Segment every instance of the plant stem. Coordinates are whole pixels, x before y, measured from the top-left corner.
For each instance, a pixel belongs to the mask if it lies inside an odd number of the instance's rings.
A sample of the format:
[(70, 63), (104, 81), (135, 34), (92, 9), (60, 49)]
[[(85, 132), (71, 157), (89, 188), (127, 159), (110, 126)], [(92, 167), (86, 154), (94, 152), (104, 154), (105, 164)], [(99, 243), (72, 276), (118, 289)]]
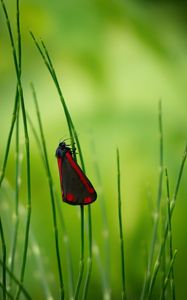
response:
[[(14, 230), (13, 241), (11, 257), (11, 262), (10, 267), (12, 273), (14, 270), (14, 266), (16, 250), (18, 233), (19, 221), (19, 194), (20, 176), (20, 165), (19, 158), (20, 160), (19, 153), (19, 102), (18, 104), (17, 116), (16, 123), (16, 148), (15, 152), (16, 158), (16, 174), (15, 187), (16, 185), (15, 192), (15, 225)], [(11, 282), (10, 283), (11, 285)]]
[[(16, 277), (6, 265), (5, 264), (6, 271), (9, 275), (15, 282), (20, 288), (22, 291), (22, 292), (28, 300), (31, 300), (31, 297), (24, 287), (23, 285)], [(2, 261), (0, 257), (0, 265), (4, 266), (3, 265), (3, 259)]]
[(157, 203), (154, 221), (153, 235), (152, 237), (149, 255), (148, 258), (148, 263), (145, 280), (141, 297), (141, 300), (145, 299), (147, 294), (149, 285), (150, 285), (151, 271), (154, 255), (157, 238), (158, 227), (159, 223), (159, 219), (160, 207), (162, 195), (162, 191), (163, 171), (163, 136), (162, 117), (162, 104), (160, 100), (159, 103), (159, 108), (158, 106), (159, 113), (158, 117), (159, 117), (159, 142), (160, 140), (159, 147), (159, 155), (160, 159), (159, 172), (159, 179), (158, 188), (157, 199)]
[(120, 238), (121, 256), (121, 263), (122, 281), (122, 300), (125, 299), (126, 299), (126, 292), (125, 275), (125, 265), (124, 246), (124, 242), (123, 231), (123, 227), (122, 222), (123, 224), (122, 215), (122, 210), (121, 191), (121, 187), (120, 168), (120, 159), (119, 150), (118, 148), (116, 152), (117, 156), (117, 178), (118, 196), (118, 212), (119, 228)]
[(79, 295), (81, 283), (82, 281), (84, 270), (84, 209), (83, 205), (80, 206), (81, 218), (81, 248), (80, 252), (81, 250), (80, 260), (79, 273), (76, 287), (74, 296), (74, 300), (77, 300)]
[(3, 258), (2, 269), (2, 273), (3, 289), (3, 299), (6, 300), (6, 245), (4, 235), (3, 227), (1, 217), (0, 218), (0, 233), (2, 244), (2, 250)]
[(17, 109), (19, 100), (18, 85), (16, 89), (16, 94), (14, 106), (13, 111), (12, 117), (11, 124), (9, 132), (6, 146), (5, 155), (4, 157), (2, 169), (0, 173), (0, 188), (2, 183), (2, 182), (4, 178), (5, 174), (6, 167), (9, 153), (11, 141), (14, 127), (16, 119), (17, 113)]
[[(167, 287), (167, 285), (169, 281), (172, 271), (176, 255), (178, 251), (176, 250), (175, 250), (172, 258), (170, 262), (170, 264), (167, 275), (166, 276), (163, 287), (161, 292), (161, 296), (160, 299), (162, 300), (164, 298), (164, 294)], [(172, 300), (173, 298), (173, 293), (172, 294)], [(173, 290), (171, 291), (173, 292)]]
[[(51, 60), (47, 49), (43, 41), (41, 41), (43, 47), (44, 53), (43, 52), (39, 44), (36, 40), (32, 32), (31, 31), (31, 35), (37, 48), (39, 51), (43, 59), (45, 64), (51, 75), (58, 92), (60, 100), (62, 104), (64, 111), (71, 139), (72, 147), (74, 147), (74, 139), (75, 139), (79, 154), (80, 158), (80, 160), (83, 172), (85, 173), (85, 169), (84, 162), (80, 145), (77, 133), (75, 129), (74, 125), (69, 112), (64, 98), (57, 77), (56, 73)], [(81, 249), (80, 268), (77, 285), (78, 291), (76, 288), (75, 295), (79, 294), (80, 287), (83, 276), (84, 266), (84, 207), (82, 206), (80, 207), (81, 213)], [(88, 285), (90, 276), (91, 274), (91, 265), (90, 261), (92, 260), (92, 252), (89, 258), (88, 275), (87, 277), (86, 286)], [(91, 226), (91, 208), (88, 208), (88, 226)], [(90, 235), (92, 232), (92, 228), (89, 228), (89, 247), (92, 247), (92, 238)], [(76, 161), (76, 157), (74, 154), (74, 158)]]
[[(24, 278), (28, 247), (29, 233), (30, 226), (31, 210), (31, 194), (30, 173), (30, 152), (29, 139), (27, 127), (27, 123), (25, 109), (24, 98), (21, 80), (21, 41), (20, 27), (19, 12), (19, 0), (17, 0), (17, 22), (18, 44), (18, 59), (17, 59), (15, 46), (11, 27), (6, 7), (3, 0), (1, 0), (1, 2), (4, 13), (6, 20), (9, 36), (12, 48), (12, 52), (15, 68), (17, 78), (18, 86), (18, 90), (21, 102), (22, 113), (25, 138), (26, 155), (27, 169), (27, 191), (28, 195), (27, 204), (27, 217), (26, 222), (25, 239), (24, 244), (23, 257), (21, 269), (20, 281), (23, 282)], [(21, 290), (19, 286), (15, 299), (18, 300), (20, 295)]]
[[(168, 231), (169, 243), (169, 247), (170, 263), (172, 262), (174, 256), (173, 253), (173, 249), (172, 232), (171, 216), (170, 203), (171, 205), (170, 196), (169, 181), (167, 169), (165, 169), (166, 180), (167, 196), (167, 203), (168, 221)], [(175, 288), (174, 275), (174, 271), (173, 264), (171, 264), (171, 269), (170, 282), (172, 298), (174, 300), (176, 299), (175, 294)]]
[[(156, 260), (150, 282), (148, 293), (148, 299), (152, 298), (151, 297), (152, 292), (156, 279), (160, 267), (160, 263), (165, 245), (167, 239), (168, 233), (169, 224), (168, 223), (168, 219), (166, 222), (164, 234), (164, 238), (159, 250), (158, 256)], [(185, 149), (181, 163), (177, 180), (176, 187), (174, 192), (174, 196), (170, 206), (170, 218), (172, 218), (173, 211), (175, 206), (181, 180), (185, 163), (186, 162), (187, 154), (187, 144), (185, 148)]]
[(91, 276), (92, 268), (92, 223), (91, 208), (92, 207), (88, 206), (88, 235), (89, 239), (88, 252), (88, 259), (87, 257), (88, 268), (86, 276), (85, 283), (83, 291), (82, 300), (85, 300), (87, 298), (88, 288)]
[(61, 299), (64, 299), (64, 289), (63, 276), (62, 271), (60, 254), (59, 245), (58, 228), (56, 215), (55, 198), (54, 194), (52, 178), (49, 163), (47, 151), (42, 123), (38, 104), (36, 94), (33, 86), (32, 84), (33, 97), (35, 104), (38, 121), (41, 138), (44, 156), (44, 157), (46, 168), (48, 179), (50, 194), (51, 198), (51, 202), (53, 218), (53, 223), (54, 233), (56, 252), (57, 260), (59, 277), (60, 285), (60, 293)]
[[(8, 297), (9, 298), (13, 300), (14, 300), (13, 296), (11, 295), (7, 289), (6, 288), (5, 292)], [(0, 281), (0, 286), (3, 290), (4, 293), (4, 287), (2, 283)], [(5, 299), (5, 298), (4, 297), (4, 299)]]

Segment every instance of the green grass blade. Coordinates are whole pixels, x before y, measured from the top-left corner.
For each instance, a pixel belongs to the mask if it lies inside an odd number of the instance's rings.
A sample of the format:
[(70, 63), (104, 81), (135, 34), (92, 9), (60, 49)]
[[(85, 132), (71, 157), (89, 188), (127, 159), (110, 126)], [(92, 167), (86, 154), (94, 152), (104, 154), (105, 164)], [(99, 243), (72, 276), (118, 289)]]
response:
[[(6, 271), (7, 273), (12, 279), (20, 288), (22, 291), (22, 292), (26, 298), (26, 299), (31, 300), (31, 297), (27, 291), (24, 287), (23, 285), (11, 271), (6, 265)], [(3, 265), (3, 259), (2, 261), (0, 257), (0, 265), (4, 266)]]
[[(151, 277), (148, 293), (148, 299), (151, 299), (152, 292), (160, 266), (160, 262), (163, 254), (163, 252), (165, 245), (167, 239), (169, 226), (168, 224), (168, 220), (167, 219), (165, 227), (164, 238), (159, 250), (159, 251), (154, 267)], [(187, 156), (187, 144), (185, 148), (185, 149), (180, 166), (175, 189), (174, 194), (174, 196), (170, 206), (170, 218), (172, 218), (173, 211), (175, 206), (178, 193), (180, 185), (183, 172)]]
[(17, 85), (16, 94), (14, 105), (12, 117), (11, 124), (8, 136), (6, 147), (5, 154), (3, 162), (3, 165), (0, 174), (0, 188), (2, 183), (2, 182), (4, 178), (5, 174), (6, 167), (9, 153), (11, 141), (13, 133), (13, 131), (17, 115), (18, 102), (19, 100), (18, 86)]
[(123, 227), (122, 213), (122, 209), (121, 192), (121, 187), (120, 168), (120, 158), (119, 151), (118, 148), (116, 152), (117, 156), (117, 179), (118, 197), (118, 212), (119, 228), (120, 238), (121, 256), (121, 263), (122, 281), (122, 299), (126, 299), (126, 293), (125, 274), (125, 263), (124, 246)]
[[(69, 294), (70, 298), (73, 298), (74, 288), (73, 271), (73, 267), (71, 253), (69, 242), (69, 239), (66, 227), (64, 220), (64, 217), (62, 212), (62, 208), (59, 203), (60, 203), (60, 199), (59, 201), (54, 185), (53, 180), (52, 181), (53, 189), (55, 196), (57, 207), (57, 213), (59, 214), (59, 218), (62, 229), (62, 230), (64, 234), (63, 238), (66, 250), (67, 263), (68, 275), (69, 281), (68, 279), (69, 289)], [(28, 114), (27, 113), (27, 118), (37, 144), (40, 155), (44, 165), (44, 167), (47, 173), (46, 163), (43, 151), (42, 145), (41, 145), (39, 137), (33, 123), (30, 118)], [(31, 84), (31, 88), (33, 93), (33, 97), (36, 97), (34, 86)]]
[(48, 179), (49, 186), (51, 199), (52, 212), (53, 218), (53, 223), (54, 233), (55, 245), (57, 261), (59, 278), (60, 284), (60, 295), (61, 299), (64, 299), (64, 286), (62, 270), (61, 263), (60, 253), (59, 244), (58, 229), (56, 213), (55, 201), (55, 197), (53, 187), (52, 178), (49, 163), (48, 157), (46, 144), (44, 134), (41, 118), (38, 104), (35, 91), (33, 86), (32, 85), (33, 97), (35, 104), (39, 127), (41, 138), (44, 156), (44, 157)]
[[(68, 127), (72, 145), (73, 148), (74, 144), (74, 139), (75, 139), (79, 154), (80, 158), (81, 165), (84, 173), (85, 173), (85, 167), (82, 153), (78, 136), (73, 123), (64, 98), (57, 78), (56, 73), (51, 60), (47, 49), (42, 40), (42, 42), (43, 52), (39, 44), (36, 40), (33, 34), (31, 33), (32, 39), (33, 37), (34, 42), (40, 53), (43, 59), (45, 64), (49, 71), (51, 75), (58, 92), (60, 100), (62, 104), (64, 111)], [(83, 276), (84, 268), (84, 248), (81, 248), (80, 266), (80, 270), (78, 278), (77, 287), (74, 295), (78, 295), (79, 293), (80, 288)], [(84, 247), (84, 207), (81, 207), (81, 247)], [(88, 285), (91, 272), (91, 264), (89, 263), (88, 269), (88, 273), (86, 285)], [(88, 208), (88, 220), (89, 227), (91, 224), (91, 208)], [(91, 242), (93, 237), (89, 236), (89, 243), (91, 248), (92, 248)], [(92, 229), (89, 229), (89, 234), (92, 233)], [(92, 258), (92, 253), (91, 253), (89, 262)], [(74, 156), (75, 161), (76, 160), (76, 156)]]
[[(176, 255), (178, 251), (176, 250), (175, 250), (172, 258), (170, 262), (170, 265), (165, 279), (163, 287), (161, 293), (160, 299), (162, 300), (164, 299), (164, 295), (169, 281), (170, 279), (171, 274), (173, 269), (173, 266), (175, 261)], [(172, 291), (172, 300), (173, 298), (173, 289)], [(174, 296), (175, 298), (175, 293)]]
[[(172, 231), (171, 217), (171, 213), (170, 206), (171, 206), (170, 195), (169, 183), (168, 172), (166, 168), (165, 171), (166, 180), (167, 196), (167, 204), (168, 222), (168, 230), (169, 246), (169, 250), (170, 264), (173, 260), (173, 256), (174, 258), (173, 252), (173, 248)], [(172, 298), (174, 300), (176, 299), (175, 292), (174, 272), (173, 264), (171, 264), (171, 271), (170, 282)]]
[(158, 119), (159, 127), (159, 155), (160, 159), (159, 168), (159, 179), (157, 197), (157, 203), (154, 221), (153, 234), (151, 242), (150, 250), (148, 258), (148, 263), (145, 280), (141, 297), (141, 300), (145, 299), (147, 294), (148, 288), (150, 284), (151, 274), (151, 272), (153, 261), (157, 239), (158, 227), (159, 223), (160, 207), (162, 195), (162, 191), (163, 171), (163, 135), (162, 116), (162, 104), (160, 100), (159, 103), (159, 108), (158, 106), (159, 114), (158, 113), (159, 121)]
[[(25, 236), (23, 254), (23, 258), (22, 262), (21, 269), (20, 281), (23, 282), (24, 278), (26, 263), (28, 246), (29, 236), (30, 223), (31, 213), (31, 193), (30, 172), (30, 152), (29, 139), (27, 127), (27, 124), (25, 108), (24, 98), (21, 80), (21, 69), (20, 60), (19, 63), (16, 54), (16, 49), (14, 41), (11, 27), (9, 19), (7, 10), (3, 0), (1, 0), (1, 2), (3, 10), (6, 20), (9, 36), (12, 48), (13, 57), (18, 85), (18, 90), (21, 102), (22, 113), (23, 119), (23, 123), (25, 138), (26, 155), (27, 173), (27, 216), (26, 223)], [(18, 47), (20, 47), (20, 48), (18, 52), (18, 58), (20, 54), (21, 55), (21, 36), (20, 32), (19, 11), (19, 1), (17, 1), (17, 23), (18, 43)], [(16, 299), (19, 299), (20, 293), (21, 292), (20, 288), (19, 288), (16, 295)]]
[[(9, 298), (13, 300), (14, 298), (13, 297), (7, 289), (6, 288), (5, 292), (8, 297)], [(2, 283), (0, 281), (0, 286), (3, 290), (4, 293), (4, 287)]]
[[(13, 238), (13, 242), (11, 255), (11, 259), (10, 268), (13, 274), (14, 270), (14, 266), (16, 250), (18, 234), (19, 222), (19, 194), (20, 176), (20, 161), (19, 142), (19, 103), (18, 105), (17, 117), (16, 124), (16, 148), (15, 152), (16, 158), (16, 170), (15, 189), (15, 222)], [(11, 281), (10, 284), (11, 286)]]
[(87, 297), (88, 289), (91, 276), (92, 268), (92, 223), (91, 208), (92, 207), (88, 206), (88, 233), (89, 241), (88, 250), (87, 267), (87, 272), (86, 276), (85, 283), (83, 291), (82, 299), (85, 300)]
[(2, 222), (1, 217), (0, 220), (0, 233), (2, 245), (2, 254), (3, 258), (2, 263), (2, 273), (3, 289), (3, 300), (6, 300), (6, 289), (7, 291), (6, 282), (6, 246), (4, 234)]
[(81, 253), (80, 258), (79, 273), (77, 281), (77, 283), (74, 296), (74, 300), (77, 300), (79, 295), (81, 285), (84, 271), (84, 208), (81, 204), (80, 208), (81, 216), (81, 247), (80, 251)]

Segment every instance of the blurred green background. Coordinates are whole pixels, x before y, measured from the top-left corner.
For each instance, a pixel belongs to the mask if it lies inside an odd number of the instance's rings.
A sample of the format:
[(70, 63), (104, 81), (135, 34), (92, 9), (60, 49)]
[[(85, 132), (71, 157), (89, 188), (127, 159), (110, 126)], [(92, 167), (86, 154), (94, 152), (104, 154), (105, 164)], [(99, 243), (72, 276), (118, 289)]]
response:
[[(149, 247), (152, 230), (152, 212), (156, 205), (158, 178), (159, 150), (158, 127), (158, 101), (162, 98), (164, 131), (164, 164), (168, 167), (172, 192), (173, 192), (186, 139), (187, 117), (187, 41), (186, 34), (187, 30), (186, 5), (183, 1), (116, 1), (95, 0), (91, 1), (71, 0), (67, 1), (27, 0), (20, 3), (23, 50), (23, 69), (22, 76), (27, 110), (37, 126), (35, 113), (30, 86), (30, 82), (34, 83), (36, 89), (44, 125), (50, 163), (58, 190), (60, 195), (57, 165), (54, 154), (59, 141), (69, 137), (62, 107), (53, 83), (29, 34), (29, 30), (45, 41), (57, 72), (66, 101), (81, 141), (87, 172), (98, 192), (98, 201), (92, 206), (93, 218), (93, 232), (94, 240), (98, 246), (102, 263), (105, 263), (104, 237), (103, 226), (102, 203), (105, 199), (110, 242), (110, 284), (112, 299), (119, 299), (121, 286), (120, 271), (120, 255), (118, 234), (116, 168), (116, 147), (119, 147), (121, 158), (122, 187), (125, 236), (125, 242), (127, 293), (130, 299), (139, 299), (143, 282), (146, 261), (144, 249)], [(55, 255), (50, 200), (46, 177), (34, 138), (30, 130), (32, 177), (32, 230), (40, 247), (46, 272), (46, 279), (54, 295), (57, 291), (56, 259)], [(1, 132), (0, 155), (2, 164), (13, 107), (16, 84), (16, 80), (10, 44), (4, 17), (1, 8), (0, 13), (0, 116)], [(174, 248), (179, 249), (175, 265), (175, 271), (177, 299), (187, 299), (187, 266), (186, 215), (187, 205), (186, 200), (187, 190), (185, 169), (173, 219)], [(78, 209), (61, 203), (70, 239), (76, 276), (78, 271), (80, 238), (79, 213)], [(33, 285), (36, 299), (44, 299), (42, 287), (32, 264), (32, 255), (28, 262), (31, 272), (27, 268), (26, 278), (28, 289), (32, 290)], [(95, 257), (89, 295), (88, 299), (102, 298), (102, 279)], [(12, 144), (6, 177), (9, 182), (10, 193), (14, 193), (15, 169), (15, 138)], [(22, 133), (21, 149), (23, 156), (22, 202), (25, 206), (25, 164), (24, 137)], [(15, 0), (6, 1), (13, 27), (16, 34)], [(101, 182), (99, 182), (95, 170), (96, 164), (100, 170)], [(7, 219), (9, 215), (6, 209)]]

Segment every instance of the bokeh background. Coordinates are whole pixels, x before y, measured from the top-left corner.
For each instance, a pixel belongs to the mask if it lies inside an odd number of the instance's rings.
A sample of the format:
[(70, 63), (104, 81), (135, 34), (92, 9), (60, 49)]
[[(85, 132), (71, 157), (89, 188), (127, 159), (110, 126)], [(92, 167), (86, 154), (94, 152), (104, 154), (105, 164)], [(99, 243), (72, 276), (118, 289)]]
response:
[[(146, 251), (149, 247), (152, 230), (152, 216), (156, 203), (159, 157), (158, 120), (158, 101), (162, 99), (164, 134), (164, 164), (168, 167), (170, 179), (171, 191), (173, 192), (186, 139), (187, 117), (187, 41), (186, 34), (187, 30), (186, 5), (184, 1), (111, 1), (100, 0), (86, 1), (82, 0), (74, 1), (27, 0), (20, 3), (23, 52), (22, 51), (23, 67), (22, 77), (27, 110), (37, 127), (37, 123), (30, 86), (30, 81), (35, 85), (44, 126), (50, 162), (57, 188), (60, 195), (57, 166), (54, 154), (59, 141), (69, 137), (64, 115), (59, 98), (48, 72), (29, 34), (30, 29), (35, 35), (45, 41), (56, 69), (63, 93), (75, 124), (82, 146), (87, 172), (98, 192), (98, 201), (92, 206), (93, 222), (93, 234), (104, 269), (105, 259), (103, 221), (102, 204), (103, 200), (106, 207), (110, 245), (110, 270), (109, 274), (112, 299), (119, 299), (121, 283), (120, 274), (120, 258), (117, 207), (116, 146), (120, 149), (125, 241), (127, 292), (129, 299), (139, 299), (143, 282), (146, 260)], [(30, 130), (32, 177), (32, 201), (33, 205), (31, 227), (42, 254), (46, 279), (53, 295), (57, 295), (57, 274), (49, 193), (45, 173), (33, 135)], [(9, 39), (4, 17), (0, 8), (0, 118), (1, 130), (0, 155), (2, 164), (13, 107), (16, 84), (16, 78)], [(187, 253), (186, 228), (187, 224), (186, 216), (187, 174), (185, 170), (173, 218), (173, 228), (174, 246), (178, 251), (175, 267), (176, 289), (177, 299), (185, 299), (187, 295), (187, 287), (186, 283), (187, 273), (186, 261)], [(80, 231), (79, 209), (61, 203), (72, 249), (75, 276), (77, 275), (79, 263)], [(32, 261), (30, 254), (26, 276), (28, 290), (34, 288), (35, 298), (44, 299), (40, 278)], [(89, 295), (89, 299), (102, 298), (102, 276), (95, 257)], [(15, 168), (15, 137), (11, 149), (6, 176), (10, 195), (14, 194)], [(22, 133), (21, 138), (21, 150), (23, 154), (22, 183), (22, 203), (25, 207), (25, 164), (24, 137)], [(6, 1), (13, 27), (16, 33), (15, 0)], [(12, 223), (9, 210), (6, 210), (7, 224)], [(99, 168), (101, 180), (98, 180), (96, 167)], [(11, 225), (8, 230), (11, 238)]]

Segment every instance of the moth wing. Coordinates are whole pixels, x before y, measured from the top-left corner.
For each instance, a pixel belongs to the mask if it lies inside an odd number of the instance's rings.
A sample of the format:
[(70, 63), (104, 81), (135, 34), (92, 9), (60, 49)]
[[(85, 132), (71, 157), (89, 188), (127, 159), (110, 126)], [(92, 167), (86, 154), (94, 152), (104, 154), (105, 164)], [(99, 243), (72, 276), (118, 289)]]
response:
[(87, 177), (83, 172), (76, 162), (73, 159), (70, 153), (68, 151), (62, 160), (61, 159), (62, 165), (61, 167), (62, 171), (62, 176), (61, 180), (62, 190), (62, 195), (63, 201), (73, 205), (84, 205), (89, 204), (95, 201), (97, 197), (97, 196), (96, 192), (91, 183)]

